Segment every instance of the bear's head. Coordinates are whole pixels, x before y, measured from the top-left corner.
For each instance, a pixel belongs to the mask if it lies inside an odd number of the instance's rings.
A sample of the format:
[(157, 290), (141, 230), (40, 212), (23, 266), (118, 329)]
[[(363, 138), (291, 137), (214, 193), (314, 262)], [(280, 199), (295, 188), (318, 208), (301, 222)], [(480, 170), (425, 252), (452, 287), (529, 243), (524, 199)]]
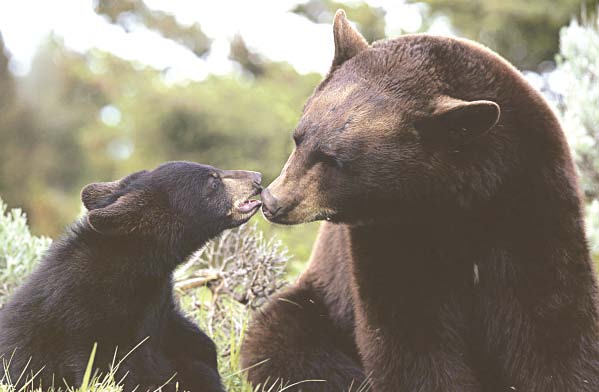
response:
[(466, 207), (477, 199), (488, 197), (497, 189), (503, 171), (515, 160), (505, 165), (500, 150), (510, 150), (512, 141), (499, 135), (496, 130), (502, 128), (509, 117), (500, 116), (500, 106), (529, 87), (506, 61), (480, 45), (464, 40), (426, 35), (409, 35), (368, 45), (364, 38), (350, 25), (342, 11), (337, 11), (334, 22), (335, 55), (330, 72), (306, 103), (299, 123), (293, 134), (295, 147), (280, 175), (262, 194), (263, 212), (268, 219), (276, 223), (293, 224), (324, 219), (346, 223), (355, 223), (392, 216), (397, 212), (413, 209), (416, 205), (454, 203)]
[(210, 166), (189, 162), (168, 162), (150, 171), (139, 171), (115, 182), (93, 183), (83, 188), (81, 195), (83, 203), (88, 211), (87, 220), (93, 231), (110, 236), (137, 236), (151, 241), (159, 245), (183, 246), (188, 250), (194, 250), (223, 230), (237, 226), (249, 220), (256, 212), (261, 204), (259, 200), (250, 199), (261, 191), (261, 176), (258, 172), (221, 170)]

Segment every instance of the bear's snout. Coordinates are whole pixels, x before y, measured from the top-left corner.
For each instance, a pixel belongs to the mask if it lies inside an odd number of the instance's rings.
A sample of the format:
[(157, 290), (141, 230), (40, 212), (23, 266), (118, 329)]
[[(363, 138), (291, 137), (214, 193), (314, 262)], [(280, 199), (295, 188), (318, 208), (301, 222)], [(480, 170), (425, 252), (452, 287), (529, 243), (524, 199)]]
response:
[(263, 190), (261, 194), (263, 212), (267, 219), (271, 220), (276, 217), (277, 214), (281, 211), (281, 207), (277, 198), (274, 197), (268, 188)]

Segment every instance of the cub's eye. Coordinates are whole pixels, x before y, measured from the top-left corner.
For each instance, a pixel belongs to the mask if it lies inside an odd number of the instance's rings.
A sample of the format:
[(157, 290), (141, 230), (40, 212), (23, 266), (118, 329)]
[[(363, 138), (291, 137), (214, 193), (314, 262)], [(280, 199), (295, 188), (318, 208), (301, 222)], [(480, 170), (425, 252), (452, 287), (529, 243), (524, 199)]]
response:
[(220, 177), (215, 173), (214, 173), (210, 175), (210, 185), (211, 189), (215, 189), (214, 190), (218, 188), (220, 184)]

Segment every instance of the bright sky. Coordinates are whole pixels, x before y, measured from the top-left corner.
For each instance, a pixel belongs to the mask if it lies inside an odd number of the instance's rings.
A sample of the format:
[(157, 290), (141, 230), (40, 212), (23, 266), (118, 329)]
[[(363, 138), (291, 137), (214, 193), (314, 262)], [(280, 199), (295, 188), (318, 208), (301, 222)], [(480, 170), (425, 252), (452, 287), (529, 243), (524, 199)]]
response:
[[(66, 46), (77, 51), (84, 51), (93, 47), (108, 51), (128, 60), (136, 60), (159, 69), (169, 68), (169, 74), (175, 80), (188, 79), (200, 80), (210, 73), (221, 74), (231, 72), (233, 64), (227, 59), (230, 39), (238, 32), (242, 35), (249, 47), (273, 60), (290, 62), (300, 73), (315, 71), (326, 74), (332, 58), (333, 50), (332, 30), (330, 24), (316, 24), (290, 11), (300, 0), (262, 0), (258, 1), (234, 0), (203, 1), (199, 0), (144, 0), (149, 7), (172, 13), (184, 24), (199, 22), (203, 31), (214, 40), (209, 57), (205, 60), (199, 59), (188, 50), (148, 30), (138, 29), (128, 34), (120, 27), (107, 23), (103, 18), (93, 13), (93, 0), (0, 0), (0, 29), (6, 45), (13, 56), (10, 69), (15, 73), (22, 75), (27, 73), (38, 44), (52, 31), (58, 36), (63, 38)], [(407, 4), (400, 0), (367, 0), (370, 5), (383, 7), (386, 11), (387, 36), (392, 36), (417, 30), (421, 26), (420, 6)], [(441, 19), (434, 23), (432, 31), (439, 34), (450, 34), (448, 23)]]

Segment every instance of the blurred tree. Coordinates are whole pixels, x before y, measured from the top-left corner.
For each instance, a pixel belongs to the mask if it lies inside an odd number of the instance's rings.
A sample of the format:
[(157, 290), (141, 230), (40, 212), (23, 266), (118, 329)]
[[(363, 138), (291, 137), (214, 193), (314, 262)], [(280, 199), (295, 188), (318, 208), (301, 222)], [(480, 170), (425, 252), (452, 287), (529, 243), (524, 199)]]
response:
[(344, 3), (331, 0), (309, 0), (308, 2), (297, 5), (292, 11), (303, 16), (316, 23), (331, 23), (336, 10), (341, 8), (345, 10), (349, 19), (357, 24), (361, 32), (369, 43), (380, 39), (385, 38), (385, 10), (379, 7), (373, 7), (364, 2), (354, 3), (350, 5)]
[(2, 34), (0, 32), (0, 111), (5, 111), (13, 104), (14, 100), (14, 81), (12, 75), (9, 70), (8, 63), (9, 65), (9, 56), (6, 49), (4, 45)]
[(12, 206), (22, 206), (29, 214), (35, 232), (55, 235), (77, 214), (79, 207), (79, 189), (87, 182), (113, 179), (142, 168), (150, 168), (164, 161), (185, 159), (209, 163), (226, 168), (245, 168), (263, 171), (266, 184), (277, 175), (292, 147), (290, 133), (298, 119), (303, 102), (320, 79), (318, 74), (300, 75), (289, 64), (266, 62), (261, 64), (262, 70), (259, 79), (241, 79), (235, 76), (210, 77), (204, 81), (177, 85), (167, 84), (165, 72), (140, 66), (96, 50), (83, 54), (72, 53), (60, 41), (52, 37), (41, 48), (33, 62), (30, 74), (18, 82), (21, 100), (17, 116), (0, 115), (1, 153), (9, 159), (0, 160), (0, 195)]
[(554, 56), (558, 51), (558, 32), (572, 17), (579, 14), (582, 6), (590, 10), (596, 9), (599, 0), (539, 0), (524, 2), (517, 0), (408, 0), (413, 3), (423, 3), (429, 6), (433, 16), (446, 14), (459, 34), (478, 41), (492, 48), (515, 64), (518, 68), (534, 70), (543, 62), (553, 60)]
[(247, 46), (242, 36), (237, 33), (232, 40), (230, 46), (230, 53), (229, 58), (234, 61), (235, 61), (246, 71), (255, 76), (260, 76), (264, 74), (265, 70), (265, 60), (261, 55), (250, 50)]
[(27, 186), (23, 186), (24, 180), (21, 176), (23, 170), (33, 169), (21, 157), (26, 157), (33, 144), (31, 116), (28, 109), (19, 105), (16, 94), (16, 82), (8, 67), (10, 58), (0, 34), (0, 131), (2, 143), (0, 143), (0, 154), (3, 158), (0, 162), (0, 192), (7, 201), (16, 203), (21, 202)]
[(112, 23), (120, 25), (128, 32), (140, 27), (144, 27), (159, 33), (164, 37), (172, 40), (184, 46), (198, 56), (203, 56), (209, 52), (211, 41), (203, 32), (198, 22), (187, 26), (180, 23), (175, 16), (165, 12), (148, 8), (142, 0), (97, 0), (96, 5), (96, 13), (103, 15)]
[(96, 115), (97, 108), (104, 100), (97, 87), (81, 81), (76, 73), (71, 71), (71, 65), (84, 61), (84, 56), (66, 51), (61, 42), (54, 37), (49, 37), (34, 58), (30, 72), (26, 78), (17, 80), (18, 97), (7, 111), (3, 112), (0, 128), (3, 143), (0, 148), (4, 159), (0, 160), (0, 193), (9, 205), (21, 206), (29, 212), (39, 231), (53, 234), (76, 215), (79, 209), (78, 204), (73, 203), (72, 191), (80, 184), (80, 179), (87, 171), (85, 165), (85, 153), (78, 144), (77, 132), (80, 126)]

